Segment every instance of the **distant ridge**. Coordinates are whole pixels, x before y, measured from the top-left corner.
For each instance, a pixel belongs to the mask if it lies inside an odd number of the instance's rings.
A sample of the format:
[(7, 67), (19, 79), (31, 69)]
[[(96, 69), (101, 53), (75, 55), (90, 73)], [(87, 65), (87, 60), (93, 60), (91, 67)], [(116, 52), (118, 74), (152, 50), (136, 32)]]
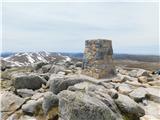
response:
[[(119, 54), (115, 53), (113, 56), (113, 59), (118, 60), (132, 60), (136, 61), (151, 62), (160, 62), (160, 56), (156, 55), (141, 55), (125, 54)], [(62, 56), (67, 56), (73, 58), (79, 59), (83, 59), (83, 53), (79, 52), (75, 53), (59, 52), (49, 52), (51, 56), (59, 56), (59, 54), (64, 55)], [(13, 55), (17, 54), (13, 52), (3, 52), (2, 54), (1, 52), (1, 57), (8, 57), (12, 55)]]

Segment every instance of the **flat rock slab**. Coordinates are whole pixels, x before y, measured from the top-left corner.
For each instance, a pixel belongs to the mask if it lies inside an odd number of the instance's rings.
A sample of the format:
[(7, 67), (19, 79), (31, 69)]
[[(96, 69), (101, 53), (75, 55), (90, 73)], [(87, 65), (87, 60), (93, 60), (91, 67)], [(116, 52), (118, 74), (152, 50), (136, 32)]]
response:
[(160, 89), (158, 88), (149, 87), (145, 89), (147, 92), (147, 94), (150, 100), (160, 103)]
[(129, 94), (130, 97), (134, 99), (134, 100), (138, 102), (142, 102), (142, 99), (145, 99), (147, 94), (147, 91), (144, 89), (146, 88), (140, 87), (134, 90), (130, 93)]
[(22, 106), (22, 104), (26, 101), (24, 99), (19, 97), (20, 96), (17, 96), (10, 92), (2, 92), (0, 93), (1, 103), (1, 107), (0, 112), (1, 110), (1, 116), (0, 117), (5, 120), (10, 114), (14, 112)]
[(12, 94), (14, 93), (7, 92), (3, 92), (0, 94), (1, 102), (1, 112), (12, 112), (19, 108), (25, 101), (24, 99), (19, 97), (19, 96)]

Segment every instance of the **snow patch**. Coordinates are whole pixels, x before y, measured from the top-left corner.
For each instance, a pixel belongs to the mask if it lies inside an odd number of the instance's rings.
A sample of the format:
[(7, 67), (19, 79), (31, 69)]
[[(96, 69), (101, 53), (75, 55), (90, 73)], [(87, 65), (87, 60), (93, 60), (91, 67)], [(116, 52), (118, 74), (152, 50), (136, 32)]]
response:
[(28, 60), (30, 63), (34, 63), (36, 61), (29, 55), (26, 56)]

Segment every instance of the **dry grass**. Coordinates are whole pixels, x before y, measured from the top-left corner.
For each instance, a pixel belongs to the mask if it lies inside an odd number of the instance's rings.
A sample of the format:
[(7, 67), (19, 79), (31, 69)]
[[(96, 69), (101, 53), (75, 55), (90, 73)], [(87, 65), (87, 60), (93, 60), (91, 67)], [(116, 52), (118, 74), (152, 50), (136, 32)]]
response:
[(140, 68), (148, 70), (153, 71), (160, 69), (160, 62), (145, 62), (139, 61), (125, 60), (114, 60), (115, 65), (118, 66), (122, 66), (134, 68)]

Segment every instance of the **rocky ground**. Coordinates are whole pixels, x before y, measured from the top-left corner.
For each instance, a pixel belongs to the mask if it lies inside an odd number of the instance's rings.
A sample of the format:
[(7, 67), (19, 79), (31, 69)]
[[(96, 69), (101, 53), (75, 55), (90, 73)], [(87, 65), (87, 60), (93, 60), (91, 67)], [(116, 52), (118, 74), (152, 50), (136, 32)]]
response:
[(2, 120), (140, 120), (160, 120), (160, 76), (154, 72), (138, 68), (118, 67), (117, 65), (116, 70), (117, 76), (107, 79), (98, 80), (81, 74), (82, 68), (81, 70), (82, 62), (63, 61), (59, 61), (55, 63), (39, 62), (35, 64), (31, 67), (13, 67), (1, 72), (1, 95), (0, 93), (1, 101), (1, 111), (0, 115)]

